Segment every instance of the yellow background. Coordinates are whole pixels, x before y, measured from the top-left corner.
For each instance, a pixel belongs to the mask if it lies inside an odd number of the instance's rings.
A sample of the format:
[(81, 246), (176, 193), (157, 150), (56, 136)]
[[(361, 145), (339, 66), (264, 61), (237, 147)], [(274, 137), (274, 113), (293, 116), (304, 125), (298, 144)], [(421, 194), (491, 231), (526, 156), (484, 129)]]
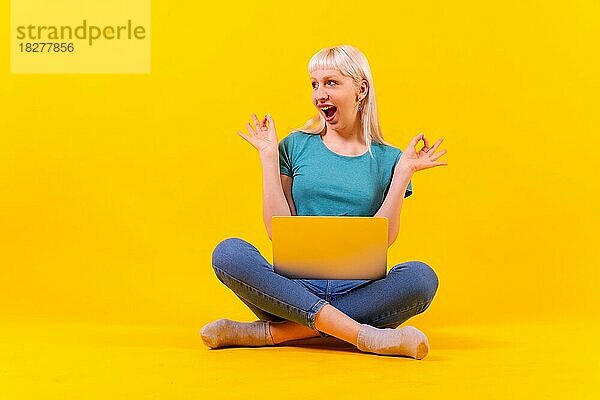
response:
[[(2, 28), (0, 86), (2, 113), (0, 155), (0, 311), (3, 322), (46, 321), (89, 324), (145, 324), (197, 328), (220, 317), (251, 321), (257, 318), (215, 276), (210, 264), (212, 248), (225, 237), (238, 236), (252, 242), (270, 261), (272, 249), (261, 219), (261, 169), (256, 151), (237, 134), (253, 113), (273, 115), (279, 138), (314, 115), (306, 63), (321, 47), (347, 43), (362, 49), (371, 63), (384, 137), (401, 149), (421, 130), (431, 141), (443, 136), (448, 166), (417, 172), (413, 179), (414, 194), (403, 202), (399, 238), (390, 250), (388, 267), (411, 259), (429, 263), (440, 277), (440, 286), (431, 308), (410, 322), (426, 332), (440, 332), (448, 327), (504, 326), (508, 337), (555, 333), (563, 342), (548, 340), (548, 351), (537, 348), (548, 370), (557, 373), (550, 355), (560, 347), (566, 358), (589, 353), (592, 344), (569, 327), (598, 319), (598, 181), (600, 58), (600, 4), (596, 1), (509, 1), (490, 3), (464, 1), (308, 3), (294, 6), (272, 1), (213, 3), (152, 1), (151, 17), (151, 75), (10, 75), (8, 26)], [(468, 360), (482, 341), (452, 339), (439, 333), (439, 345)], [(196, 361), (209, 354), (196, 337), (187, 341)], [(235, 364), (235, 353), (222, 352), (201, 367), (209, 372), (223, 356)], [(525, 350), (510, 348), (511, 359), (496, 368), (504, 374)], [(599, 376), (597, 360), (577, 365), (591, 378)], [(480, 353), (478, 371), (486, 371), (490, 359)], [(248, 362), (267, 353), (244, 349)], [(336, 368), (338, 375), (352, 364), (352, 355)], [(60, 392), (61, 384), (48, 378), (46, 384)], [(540, 374), (537, 384), (558, 380)], [(9, 7), (3, 6), (0, 17), (9, 21)], [(495, 393), (509, 396), (508, 385)], [(217, 387), (231, 377), (211, 382)], [(22, 359), (14, 349), (13, 362)], [(573, 386), (565, 377), (563, 389)]]

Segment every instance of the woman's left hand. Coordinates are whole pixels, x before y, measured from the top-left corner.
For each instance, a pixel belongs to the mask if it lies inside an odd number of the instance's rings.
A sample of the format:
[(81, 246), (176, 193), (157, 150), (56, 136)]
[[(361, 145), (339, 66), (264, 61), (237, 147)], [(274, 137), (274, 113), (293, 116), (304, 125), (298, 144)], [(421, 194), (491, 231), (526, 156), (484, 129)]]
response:
[[(420, 133), (413, 138), (405, 151), (403, 152), (401, 157), (396, 166), (396, 169), (407, 169), (413, 173), (417, 171), (443, 165), (448, 165), (447, 162), (435, 161), (447, 152), (445, 149), (438, 153), (434, 154), (437, 149), (443, 140), (441, 137), (430, 149), (428, 140), (425, 138), (424, 134)], [(424, 145), (417, 153), (416, 147), (420, 140), (423, 140)]]

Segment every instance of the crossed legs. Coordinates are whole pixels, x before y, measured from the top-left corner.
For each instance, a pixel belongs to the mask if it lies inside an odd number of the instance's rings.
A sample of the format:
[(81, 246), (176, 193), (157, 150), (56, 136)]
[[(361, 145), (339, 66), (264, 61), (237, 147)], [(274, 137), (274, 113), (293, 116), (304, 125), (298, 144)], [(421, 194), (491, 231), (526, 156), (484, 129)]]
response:
[(330, 304), (327, 304), (318, 311), (315, 317), (315, 329), (310, 328), (292, 321), (270, 322), (270, 331), (274, 344), (279, 344), (288, 341), (320, 336), (318, 330), (350, 343), (357, 345), (357, 337), (361, 324), (351, 318)]
[[(255, 336), (243, 335), (242, 341), (254, 341), (251, 345), (277, 344), (292, 340), (321, 336), (334, 336), (356, 346), (361, 350), (384, 354), (398, 354), (402, 351), (418, 359), (428, 347), (425, 335), (410, 326), (391, 330), (412, 316), (424, 311), (430, 304), (437, 288), (437, 277), (431, 268), (424, 263), (416, 261), (400, 264), (391, 269), (386, 277), (353, 290), (331, 302), (321, 299), (296, 282), (275, 273), (272, 266), (266, 261), (255, 247), (242, 239), (232, 238), (220, 242), (213, 253), (213, 267), (219, 280), (228, 286), (262, 320), (247, 324), (220, 325), (220, 336), (227, 335), (223, 330), (243, 330), (251, 326)], [(417, 343), (407, 350), (407, 344), (411, 341)], [(210, 331), (206, 326), (203, 330), (205, 334)], [(217, 329), (213, 326), (212, 334)]]

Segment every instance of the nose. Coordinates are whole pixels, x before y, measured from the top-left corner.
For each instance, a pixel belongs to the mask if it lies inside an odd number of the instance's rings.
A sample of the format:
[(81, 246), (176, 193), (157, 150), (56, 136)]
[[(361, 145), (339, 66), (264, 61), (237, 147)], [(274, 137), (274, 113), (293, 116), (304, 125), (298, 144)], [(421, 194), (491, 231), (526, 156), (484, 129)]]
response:
[(328, 96), (327, 92), (323, 88), (319, 87), (320, 88), (317, 88), (315, 95), (317, 101), (322, 101), (327, 100)]

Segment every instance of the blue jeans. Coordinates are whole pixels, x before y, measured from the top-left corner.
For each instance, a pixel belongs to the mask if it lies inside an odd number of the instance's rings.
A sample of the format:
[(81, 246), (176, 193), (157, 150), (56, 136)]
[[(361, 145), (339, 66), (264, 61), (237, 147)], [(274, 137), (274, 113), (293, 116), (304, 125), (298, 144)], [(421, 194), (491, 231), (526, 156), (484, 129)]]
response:
[(438, 277), (431, 267), (421, 261), (409, 261), (394, 266), (384, 278), (376, 280), (356, 280), (336, 279), (332, 280), (298, 279), (291, 279), (275, 272), (273, 266), (262, 256), (257, 248), (241, 238), (226, 238), (215, 247), (212, 256), (212, 265), (218, 279), (238, 296), (260, 320), (280, 322), (286, 319), (316, 330), (323, 337), (331, 336), (316, 329), (314, 325), (317, 312), (326, 304), (330, 304), (358, 322), (381, 328), (395, 328), (411, 317), (426, 310), (432, 301), (438, 286)]

